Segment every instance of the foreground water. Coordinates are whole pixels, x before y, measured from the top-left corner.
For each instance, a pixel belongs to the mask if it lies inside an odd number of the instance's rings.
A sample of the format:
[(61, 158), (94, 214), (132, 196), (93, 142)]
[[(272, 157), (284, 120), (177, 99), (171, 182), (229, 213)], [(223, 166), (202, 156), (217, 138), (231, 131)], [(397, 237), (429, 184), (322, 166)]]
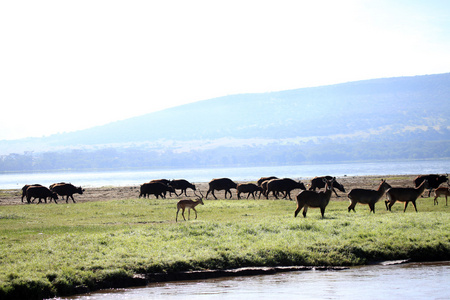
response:
[(154, 283), (142, 288), (122, 289), (113, 291), (103, 291), (87, 295), (72, 297), (66, 299), (98, 300), (103, 299), (226, 299), (274, 299), (278, 297), (287, 297), (297, 299), (450, 299), (450, 290), (447, 285), (450, 278), (450, 262), (442, 262), (438, 263), (412, 263), (396, 265), (378, 265), (355, 267), (341, 271), (303, 271), (260, 276), (242, 277), (162, 283)]
[(192, 182), (208, 182), (213, 178), (228, 177), (237, 181), (254, 181), (263, 176), (271, 176), (295, 178), (310, 178), (316, 176), (330, 175), (335, 176), (396, 175), (425, 174), (444, 174), (450, 172), (450, 160), (429, 160), (425, 161), (398, 161), (362, 163), (328, 164), (314, 164), (287, 166), (249, 167), (219, 168), (185, 169), (136, 170), (84, 172), (53, 172), (31, 173), (7, 173), (0, 174), (0, 189), (13, 189), (20, 188), (24, 185), (38, 183), (47, 186), (56, 182), (70, 182), (78, 186), (89, 187), (114, 186), (129, 186), (138, 185), (153, 179), (163, 178), (172, 179), (184, 178)]

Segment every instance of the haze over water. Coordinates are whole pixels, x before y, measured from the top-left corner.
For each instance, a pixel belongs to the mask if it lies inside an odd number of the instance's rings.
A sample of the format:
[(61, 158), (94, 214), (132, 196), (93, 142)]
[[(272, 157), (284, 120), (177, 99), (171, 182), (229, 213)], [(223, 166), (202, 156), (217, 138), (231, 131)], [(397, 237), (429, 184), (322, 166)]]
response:
[(214, 178), (228, 177), (236, 181), (254, 181), (264, 176), (271, 176), (307, 179), (317, 176), (330, 175), (338, 177), (347, 176), (384, 175), (444, 174), (450, 173), (450, 160), (428, 160), (424, 161), (400, 161), (361, 163), (331, 164), (312, 164), (288, 166), (249, 167), (186, 169), (138, 170), (104, 171), (81, 172), (10, 173), (0, 174), (0, 189), (17, 189), (26, 184), (40, 183), (46, 186), (56, 182), (70, 182), (78, 186), (89, 187), (114, 186), (132, 186), (139, 185), (150, 180), (162, 178), (173, 179), (183, 178), (193, 182), (208, 182)]

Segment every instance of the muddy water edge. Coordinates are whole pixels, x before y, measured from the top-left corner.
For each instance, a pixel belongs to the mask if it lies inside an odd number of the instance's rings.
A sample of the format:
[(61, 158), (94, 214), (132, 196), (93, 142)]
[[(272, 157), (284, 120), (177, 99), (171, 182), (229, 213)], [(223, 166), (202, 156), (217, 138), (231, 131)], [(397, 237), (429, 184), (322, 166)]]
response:
[(337, 269), (319, 268), (290, 269), (270, 271), (266, 274), (247, 276), (227, 276), (215, 278), (150, 283), (144, 287), (104, 290), (92, 293), (59, 299), (79, 299), (86, 300), (109, 299), (173, 299), (183, 297), (187, 297), (195, 299), (236, 299), (245, 297), (247, 299), (272, 299), (279, 296), (300, 297), (304, 299), (427, 299), (450, 299), (450, 293), (447, 282), (450, 278), (450, 261), (440, 262), (418, 263), (388, 262), (371, 265)]

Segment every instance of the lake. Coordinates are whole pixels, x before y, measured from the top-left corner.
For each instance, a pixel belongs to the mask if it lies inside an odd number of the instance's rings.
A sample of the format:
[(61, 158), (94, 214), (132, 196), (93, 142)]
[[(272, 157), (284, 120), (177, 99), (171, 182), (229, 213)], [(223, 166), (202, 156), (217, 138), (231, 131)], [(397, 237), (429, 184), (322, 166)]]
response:
[(279, 297), (286, 297), (290, 299), (419, 299), (450, 299), (450, 290), (447, 285), (450, 278), (450, 262), (441, 262), (437, 263), (418, 263), (374, 265), (355, 267), (340, 271), (301, 271), (244, 277), (233, 277), (202, 280), (158, 283), (153, 283), (141, 288), (120, 289), (111, 291), (101, 291), (94, 293), (66, 298), (65, 299), (93, 300), (138, 299), (244, 299), (248, 300), (275, 299)]
[(428, 160), (424, 161), (399, 161), (329, 164), (310, 164), (287, 166), (242, 167), (222, 168), (178, 169), (138, 170), (75, 172), (71, 171), (59, 172), (24, 173), (0, 173), (0, 189), (17, 189), (26, 184), (33, 184), (38, 183), (46, 186), (58, 182), (70, 182), (78, 186), (89, 187), (114, 186), (130, 186), (139, 185), (152, 179), (157, 179), (161, 178), (172, 179), (184, 178), (191, 182), (208, 182), (214, 178), (228, 177), (237, 181), (254, 181), (264, 176), (272, 176), (304, 179), (316, 176), (330, 175), (338, 177), (345, 176), (384, 175), (443, 174), (450, 173), (450, 160)]

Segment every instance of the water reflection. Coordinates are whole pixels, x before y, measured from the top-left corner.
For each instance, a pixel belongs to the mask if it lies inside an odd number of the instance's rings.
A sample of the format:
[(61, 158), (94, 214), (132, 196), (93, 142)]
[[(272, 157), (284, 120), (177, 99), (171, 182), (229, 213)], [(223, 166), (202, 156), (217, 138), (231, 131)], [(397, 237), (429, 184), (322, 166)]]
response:
[(151, 284), (143, 288), (117, 290), (113, 293), (104, 291), (84, 296), (74, 297), (70, 299), (94, 300), (99, 299), (178, 299), (182, 298), (195, 299), (273, 299), (277, 297), (283, 297), (307, 299), (450, 299), (450, 289), (448, 289), (448, 282), (450, 278), (450, 262), (443, 262), (439, 263), (413, 263), (398, 265), (382, 265), (357, 267), (341, 271), (302, 271), (259, 276), (226, 278), (197, 281), (188, 281)]
[(47, 186), (56, 182), (72, 182), (78, 186), (89, 187), (138, 185), (151, 179), (162, 178), (172, 179), (177, 178), (185, 178), (192, 182), (209, 182), (212, 178), (229, 177), (237, 181), (247, 181), (256, 180), (262, 176), (273, 176), (295, 178), (308, 178), (328, 174), (335, 176), (394, 175), (429, 174), (446, 174), (450, 168), (450, 160), (427, 160), (425, 161), (397, 161), (364, 163), (314, 164), (279, 166), (245, 167), (213, 168), (185, 169), (139, 170), (104, 171), (82, 172), (70, 172), (16, 173), (0, 173), (0, 188), (5, 189), (19, 189), (25, 184), (39, 183)]

